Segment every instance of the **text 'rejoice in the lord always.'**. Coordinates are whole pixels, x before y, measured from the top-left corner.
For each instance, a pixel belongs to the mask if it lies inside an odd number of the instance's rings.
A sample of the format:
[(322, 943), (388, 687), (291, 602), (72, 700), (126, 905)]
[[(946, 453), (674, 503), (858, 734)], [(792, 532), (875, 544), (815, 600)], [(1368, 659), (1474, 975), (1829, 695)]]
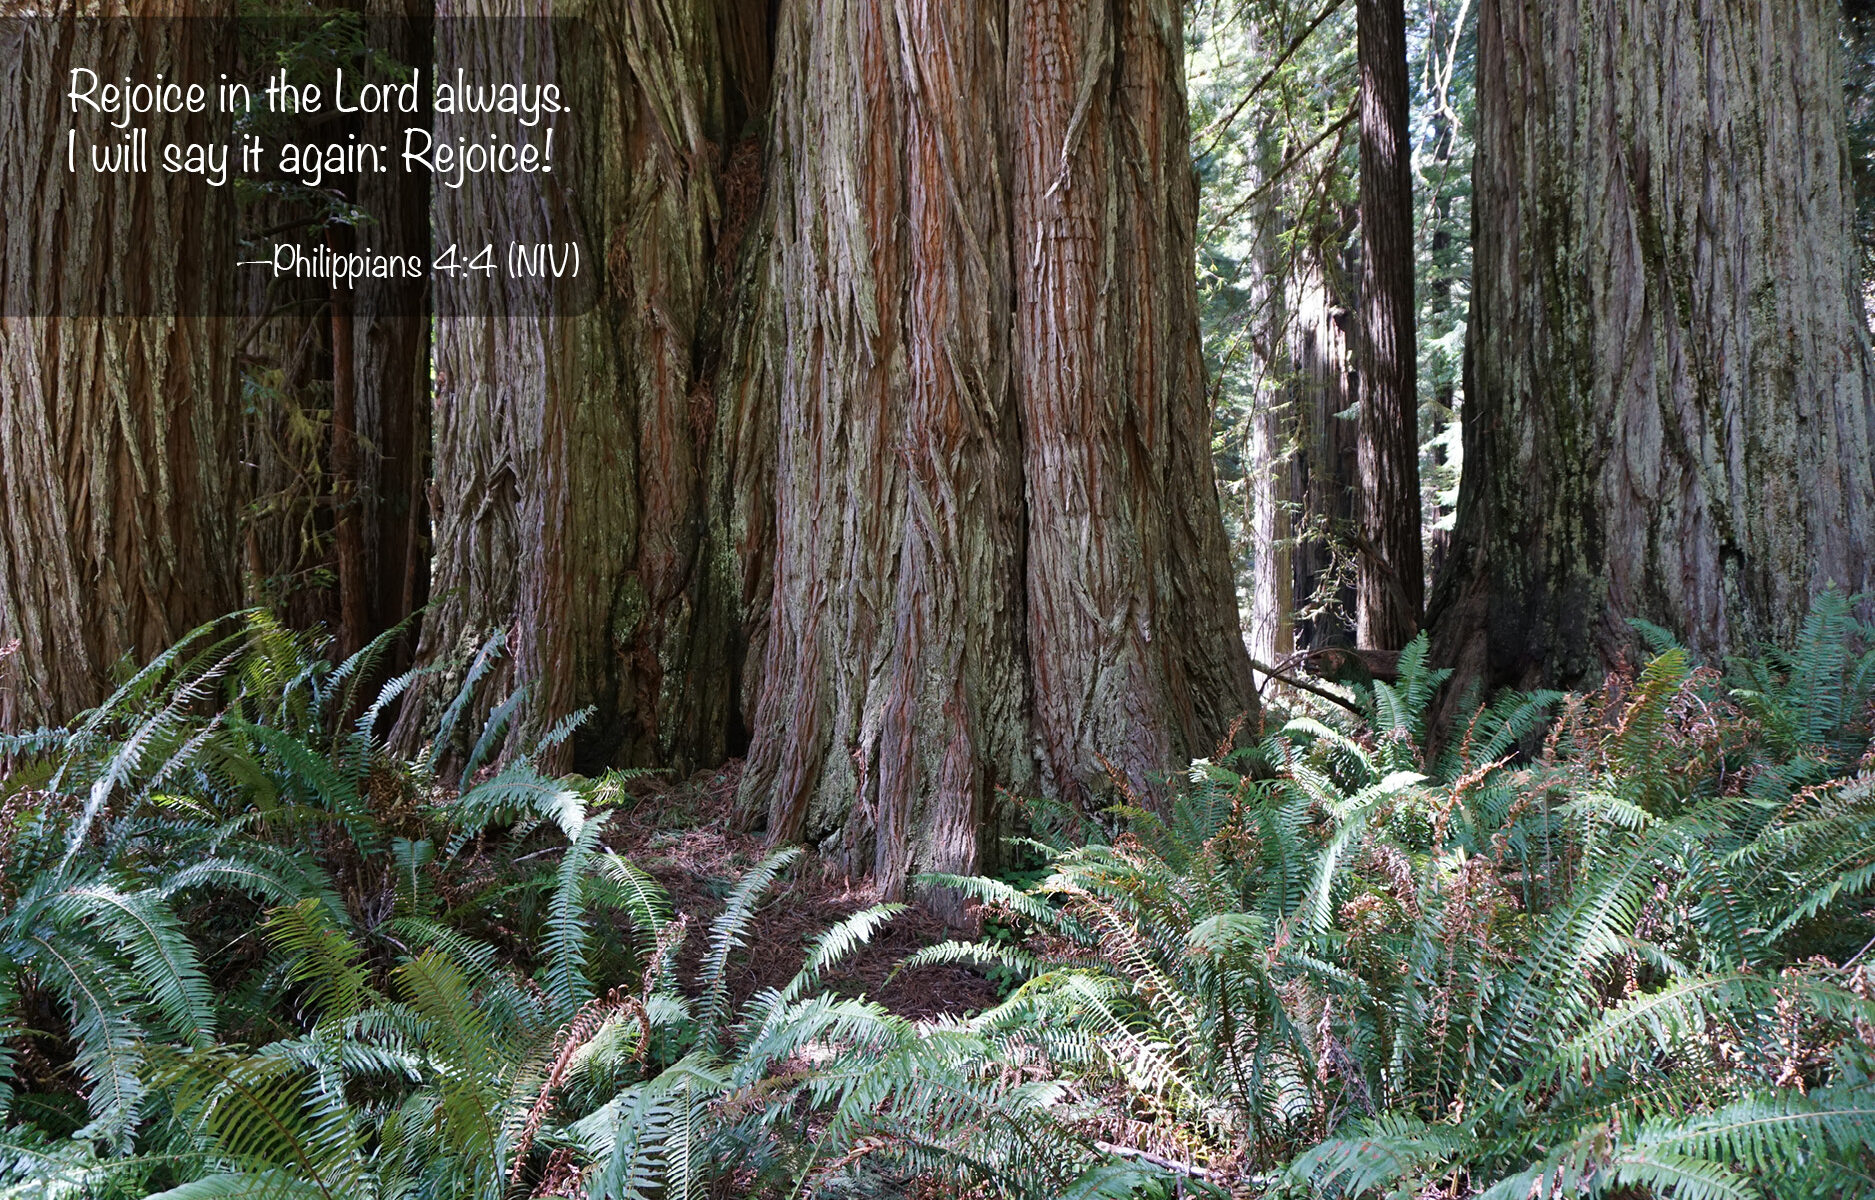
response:
[(268, 112), (303, 116), (325, 112), (343, 115), (425, 113), (422, 70), (401, 81), (347, 80), (344, 68), (334, 68), (331, 85), (290, 82), (283, 68), (258, 91), (223, 74), (213, 87), (163, 78), (104, 80), (95, 69), (71, 67), (67, 98), (70, 112), (105, 120), (105, 137), (84, 139), (76, 127), (67, 131), (66, 169), (120, 175), (158, 170), (198, 176), (209, 186), (224, 186), (237, 174), (252, 176), (271, 171), (309, 187), (319, 188), (329, 176), (392, 172), (427, 173), (444, 186), (460, 189), (471, 175), (551, 173), (554, 160), (554, 127), (542, 121), (570, 111), (557, 84), (516, 82), (482, 83), (470, 80), (463, 68), (433, 83), (429, 111), (442, 116), (508, 116), (521, 131), (515, 138), (496, 133), (439, 137), (428, 127), (414, 125), (401, 129), (401, 146), (365, 141), (350, 133), (344, 141), (267, 143), (258, 133), (239, 133), (233, 141), (151, 142), (148, 129), (132, 125), (140, 117), (210, 113), (247, 114), (260, 104)]

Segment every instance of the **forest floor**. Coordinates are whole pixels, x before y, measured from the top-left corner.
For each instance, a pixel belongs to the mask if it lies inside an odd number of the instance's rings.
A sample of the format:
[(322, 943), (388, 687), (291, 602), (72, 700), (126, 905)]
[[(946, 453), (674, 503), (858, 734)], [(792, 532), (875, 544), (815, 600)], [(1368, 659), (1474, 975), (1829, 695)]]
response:
[[(605, 843), (656, 878), (669, 892), (676, 915), (688, 917), (690, 930), (679, 958), (679, 977), (694, 980), (707, 944), (709, 922), (720, 913), (737, 880), (771, 850), (762, 834), (736, 831), (732, 810), (743, 764), (734, 761), (674, 784), (651, 779), (636, 780), (631, 789), (635, 801), (621, 805), (609, 825)], [(847, 996), (864, 995), (907, 1019), (961, 1017), (993, 1005), (999, 998), (995, 985), (968, 968), (925, 967), (894, 976), (897, 965), (910, 953), (938, 942), (967, 935), (914, 905), (879, 931), (869, 944), (823, 978), (828, 990)], [(775, 885), (756, 914), (746, 948), (732, 954), (727, 972), (732, 1000), (737, 1007), (762, 988), (785, 986), (799, 969), (808, 944), (830, 925), (878, 901), (878, 895), (863, 884), (835, 877), (810, 851)]]

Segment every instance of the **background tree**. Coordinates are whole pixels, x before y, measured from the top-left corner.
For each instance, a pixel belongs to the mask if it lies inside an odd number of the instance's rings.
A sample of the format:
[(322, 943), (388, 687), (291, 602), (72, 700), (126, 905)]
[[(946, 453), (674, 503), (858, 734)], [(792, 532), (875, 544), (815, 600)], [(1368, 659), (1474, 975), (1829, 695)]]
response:
[[(430, 435), (430, 311), (427, 282), (422, 279), (360, 280), (351, 301), (354, 465), (348, 499), (359, 529), (357, 563), (362, 601), (362, 627), (340, 638), (339, 653), (357, 648), (416, 612), (428, 598), (430, 556), (427, 493)], [(356, 182), (357, 205), (373, 219), (350, 235), (383, 252), (427, 253), (430, 233), (430, 192), (427, 176), (364, 174)], [(398, 62), (432, 77), (433, 0), (373, 0), (366, 10), (375, 26), (384, 29), (385, 51)], [(396, 113), (360, 116), (361, 140), (390, 145), (399, 137)], [(417, 643), (414, 629), (387, 664), (395, 671), (404, 667)]]
[[(250, 472), (243, 526), (248, 602), (268, 606), (298, 629), (323, 624), (334, 631), (336, 652), (347, 655), (416, 612), (427, 595), (428, 561), (426, 488), (429, 444), (430, 313), (425, 279), (364, 279), (339, 289), (319, 281), (244, 269), (238, 274), (245, 324), (238, 359), (244, 397), (242, 461)], [(430, 255), (429, 187), (423, 175), (327, 172), (318, 189), (284, 178), (240, 189), (244, 259), (269, 257), (278, 241), (389, 254)], [(283, 69), (294, 83), (321, 84), (339, 64), (352, 76), (392, 70), (429, 72), (432, 30), (428, 0), (376, 0), (362, 11), (334, 10), (315, 17), (272, 17), (262, 10), (243, 23), (243, 60), (250, 70)], [(328, 115), (320, 135), (390, 145), (400, 138), (400, 114)], [(300, 117), (261, 109), (243, 117), (243, 129), (271, 144), (303, 141), (307, 131)], [(414, 629), (383, 666), (400, 671), (415, 644)]]
[(1409, 47), (1413, 86), (1414, 171), (1418, 218), (1416, 222), (1416, 280), (1422, 530), (1428, 579), (1436, 578), (1448, 552), (1462, 464), (1463, 361), (1471, 276), (1471, 195), (1472, 129), (1475, 124), (1476, 9), (1472, 0), (1429, 0), (1423, 9), (1409, 10)]
[(1356, 513), (1356, 428), (1344, 415), (1353, 403), (1353, 360), (1348, 342), (1358, 289), (1353, 9), (1337, 0), (1301, 9), (1287, 2), (1251, 4), (1219, 0), (1190, 6), (1187, 31), (1192, 100), (1192, 153), (1201, 184), (1197, 267), (1207, 373), (1217, 431), (1216, 452), (1247, 634), (1253, 658), (1273, 666), (1299, 653), (1353, 643), (1352, 542)]
[(1793, 634), (1814, 591), (1833, 581), (1854, 591), (1870, 583), (1869, 532), (1875, 513), (1868, 350), (1847, 181), (1837, 5), (1832, 0), (1738, 1), (1710, 8), (1676, 0), (1637, 7), (1594, 1), (1485, 0), (1480, 9), (1476, 248), (1463, 481), (1451, 563), (1435, 603), (1442, 656), (1492, 680), (1581, 681), (1630, 645), (1627, 616), (1666, 625), (1706, 657)]
[[(25, 117), (0, 130), (0, 176), (7, 245), (0, 262), (0, 447), (0, 646), (18, 645), (0, 660), (0, 730), (61, 721), (105, 698), (120, 657), (142, 663), (192, 628), (238, 604), (236, 522), (241, 473), (233, 471), (239, 428), (231, 320), (233, 267), (224, 240), (206, 235), (233, 222), (228, 193), (167, 173), (69, 173), (55, 136), (63, 127), (63, 63), (92, 63), (105, 79), (133, 73), (138, 62), (163, 61), (176, 76), (207, 79), (229, 43), (224, 22), (160, 20), (183, 10), (207, 17), (211, 9), (168, 6), (135, 30), (129, 21), (10, 20), (5, 71)], [(207, 114), (151, 115), (150, 143), (204, 141), (213, 136)]]
[(1418, 629), (1424, 597), (1424, 570), (1421, 544), (1413, 200), (1405, 8), (1403, 0), (1357, 0), (1360, 117), (1362, 272), (1359, 338), (1361, 543), (1358, 558), (1358, 639), (1361, 647), (1401, 650)]
[[(1330, 673), (1383, 666), (1390, 658), (1342, 653), (1356, 643), (1357, 561), (1375, 542), (1362, 527), (1359, 506), (1357, 371), (1363, 267), (1357, 5), (1340, 0), (1203, 0), (1188, 7), (1188, 63), (1192, 93), (1192, 153), (1201, 181), (1198, 272), (1209, 382), (1218, 426), (1217, 457), (1252, 657)], [(1461, 365), (1470, 272), (1470, 135), (1476, 9), (1471, 0), (1427, 0), (1404, 6), (1401, 58), (1408, 86), (1404, 157), (1418, 201), (1392, 224), (1411, 231), (1410, 252), (1388, 251), (1396, 269), (1404, 256), (1412, 275), (1404, 303), (1417, 303), (1417, 377), (1391, 422), (1398, 460), (1407, 455), (1407, 429), (1417, 424), (1421, 560), (1436, 565), (1450, 536), (1460, 465)], [(1403, 529), (1413, 522), (1411, 489), (1381, 509)], [(1396, 597), (1385, 571), (1369, 578)]]

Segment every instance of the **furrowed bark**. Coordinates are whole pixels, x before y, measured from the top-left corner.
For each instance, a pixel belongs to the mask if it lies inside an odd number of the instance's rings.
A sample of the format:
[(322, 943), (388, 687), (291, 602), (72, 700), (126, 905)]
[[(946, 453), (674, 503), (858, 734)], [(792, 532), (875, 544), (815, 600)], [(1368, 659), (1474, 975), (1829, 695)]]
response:
[(899, 894), (912, 868), (973, 872), (979, 865), (979, 832), (997, 788), (1033, 786), (1021, 634), (1021, 463), (1010, 373), (1010, 272), (1005, 156), (997, 121), (1002, 62), (994, 4), (788, 5), (778, 39), (772, 180), (774, 234), (766, 290), (778, 306), (772, 350), (777, 396), (773, 584), (744, 790), (745, 802), (765, 809), (772, 837), (811, 840), (848, 872), (873, 875), (887, 894)]
[[(0, 274), (7, 315), (0, 319), (0, 594), (0, 646), (18, 640), (18, 652), (0, 658), (0, 729), (13, 730), (66, 720), (106, 697), (120, 656), (141, 663), (238, 602), (236, 540), (238, 415), (231, 326), (229, 313), (232, 267), (210, 232), (233, 221), (225, 189), (192, 189), (177, 175), (69, 173), (63, 145), (53, 146), (63, 93), (45, 89), (20, 101), (29, 118), (0, 131), (0, 187), (8, 216)], [(105, 79), (133, 73), (139, 62), (163, 61), (177, 77), (210, 78), (224, 27), (207, 21), (172, 23), (135, 40), (124, 22), (95, 22), (63, 29), (45, 19), (9, 22), (12, 41), (0, 56), (0, 87), (62, 77), (64, 63), (93, 65)], [(151, 143), (200, 141), (209, 134), (205, 116), (147, 119)], [(45, 247), (113, 246), (121, 256), (109, 271), (78, 253), (47, 253)]]
[(1466, 461), (1452, 562), (1439, 587), (1438, 650), (1493, 682), (1578, 684), (1630, 649), (1627, 616), (1664, 624), (1707, 659), (1795, 633), (1812, 592), (1832, 582), (1854, 591), (1871, 583), (1868, 534), (1875, 512), (1869, 363), (1848, 205), (1836, 4), (1826, 0), (1731, 0), (1727, 3), (1489, 0), (1480, 9), (1476, 248), (1465, 427)]
[(626, 732), (618, 745), (596, 747), (613, 761), (665, 764), (685, 770), (722, 761), (738, 736), (735, 663), (741, 655), (740, 604), (732, 583), (741, 563), (722, 573), (724, 546), (702, 536), (708, 520), (706, 482), (717, 458), (734, 454), (734, 428), (717, 420), (717, 394), (733, 320), (741, 245), (760, 196), (760, 143), (748, 136), (747, 121), (767, 100), (766, 6), (758, 0), (716, 4), (664, 2), (628, 6), (622, 37), (638, 88), (636, 113), (628, 106), (627, 213), (639, 222), (626, 242), (615, 232), (611, 253), (629, 264), (619, 278), (634, 326), (624, 339), (627, 392), (636, 411), (638, 528), (634, 555), (613, 612), (612, 642), (630, 645), (617, 672), (605, 678), (614, 698), (609, 710), (625, 720)]
[[(368, 633), (373, 637), (407, 619), (427, 602), (429, 567), (427, 488), (430, 433), (430, 307), (426, 280), (365, 280), (355, 283), (352, 308), (354, 402), (358, 433), (356, 502), (363, 535)], [(365, 235), (379, 250), (428, 255), (430, 244), (430, 192), (425, 176), (364, 174), (357, 183), (359, 205), (377, 218)], [(389, 31), (388, 51), (400, 61), (430, 72), (433, 5), (429, 0), (372, 0), (368, 12)], [(363, 118), (363, 140), (389, 144), (400, 134), (397, 114), (370, 114)], [(418, 639), (413, 627), (388, 655), (386, 674), (400, 672), (408, 665)]]
[[(718, 180), (730, 158), (720, 28), (746, 30), (746, 5), (717, 6), (680, 0), (635, 0), (622, 6), (558, 4), (553, 15), (581, 19), (552, 49), (553, 68), (572, 105), (572, 181), (556, 180), (542, 209), (569, 204), (603, 280), (597, 305), (579, 314), (547, 308), (443, 318), (438, 331), (436, 601), (424, 630), (421, 661), (464, 661), (494, 630), (512, 630), (510, 685), (530, 689), (512, 746), (523, 748), (555, 721), (588, 705), (596, 711), (572, 744), (570, 760), (590, 768), (611, 764), (688, 766), (720, 760), (728, 742), (734, 673), (692, 669), (692, 655), (713, 656), (740, 634), (733, 598), (717, 587), (702, 610), (704, 487), (715, 422), (710, 338), (722, 329), (705, 311), (734, 262), (717, 266), (715, 250), (727, 233)], [(443, 198), (450, 227), (485, 228), (499, 223), (455, 198)], [(406, 742), (422, 729), (426, 710), (413, 705), (401, 726)], [(493, 38), (503, 27), (479, 21), (463, 28)], [(430, 689), (429, 714), (448, 687)]]
[(980, 870), (993, 840), (995, 790), (1036, 788), (1077, 803), (1109, 787), (1109, 764), (1123, 788), (1149, 798), (1185, 755), (1206, 753), (1253, 697), (1232, 594), (1210, 460), (1191, 259), (1196, 197), (1187, 157), (1177, 9), (1159, 4), (1036, 6), (989, 0), (963, 7), (909, 1), (895, 4), (784, 5), (780, 22), (771, 171), (767, 370), (777, 391), (773, 574), (742, 803), (767, 817), (771, 837), (807, 840), (895, 896), (915, 870)]
[(1357, 0), (1360, 109), (1362, 272), (1359, 336), (1360, 390), (1359, 453), (1362, 544), (1359, 548), (1357, 638), (1361, 647), (1401, 650), (1418, 630), (1424, 598), (1424, 572), (1420, 525), (1411, 153), (1404, 0)]
[(1176, 4), (1139, 0), (1123, 3), (1012, 4), (1009, 66), (1017, 278), (1015, 344), (1028, 502), (1027, 631), (1045, 788), (1078, 801), (1112, 768), (1139, 796), (1161, 795), (1160, 773), (1186, 755), (1199, 754), (1252, 702), (1210, 457), (1191, 262), (1197, 191), (1188, 160), (1180, 12)]
[[(489, 628), (515, 629), (514, 680), (533, 684), (533, 725), (585, 703), (599, 707), (579, 761), (709, 764), (750, 738), (741, 804), (777, 838), (814, 842), (834, 865), (899, 895), (916, 871), (981, 869), (1001, 788), (1083, 799), (1114, 771), (1145, 796), (1185, 755), (1206, 753), (1252, 698), (1217, 515), (1190, 269), (1195, 193), (1186, 153), (1177, 10), (1159, 3), (1041, 15), (1002, 1), (782, 6), (770, 79), (762, 5), (720, 9), (641, 0), (610, 18), (593, 13), (576, 63), (557, 47), (576, 113), (599, 110), (598, 89), (626, 80), (618, 128), (582, 132), (577, 214), (607, 249), (601, 315), (444, 319), (439, 347), (438, 601), (423, 635), (427, 661), (466, 655)], [(772, 86), (767, 153), (736, 124), (763, 113)], [(1046, 109), (1052, 147), (1037, 139), (1031, 114)]]

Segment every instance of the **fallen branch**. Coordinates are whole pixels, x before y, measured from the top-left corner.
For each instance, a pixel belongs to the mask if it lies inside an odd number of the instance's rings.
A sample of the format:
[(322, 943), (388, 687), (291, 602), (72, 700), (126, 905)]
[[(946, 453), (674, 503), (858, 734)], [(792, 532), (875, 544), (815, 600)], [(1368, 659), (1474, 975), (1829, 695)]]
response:
[(1185, 1177), (1211, 1181), (1217, 1174), (1209, 1169), (1171, 1159), (1145, 1150), (1096, 1140), (1095, 1147), (1105, 1153), (1119, 1157), (1138, 1160)]
[(1250, 662), (1253, 669), (1266, 677), (1325, 699), (1358, 716), (1363, 715), (1360, 709), (1350, 701), (1321, 686), (1264, 664), (1253, 658)]

